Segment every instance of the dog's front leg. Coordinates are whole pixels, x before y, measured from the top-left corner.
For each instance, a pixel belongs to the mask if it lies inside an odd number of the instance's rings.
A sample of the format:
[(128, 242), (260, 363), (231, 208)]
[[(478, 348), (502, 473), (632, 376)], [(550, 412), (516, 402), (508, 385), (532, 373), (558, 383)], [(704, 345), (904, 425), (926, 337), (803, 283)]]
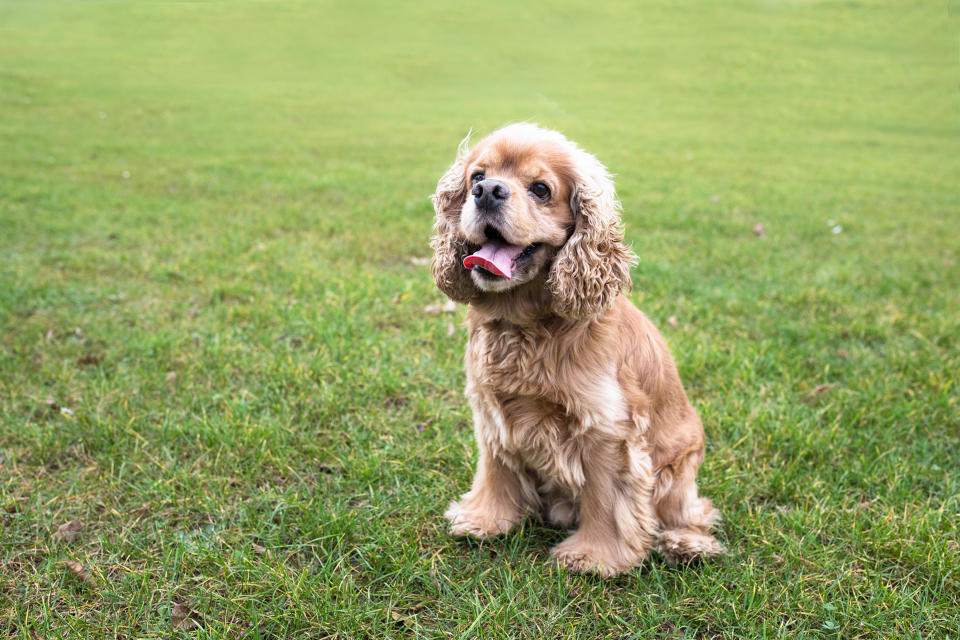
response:
[(460, 500), (451, 503), (445, 514), (446, 519), (450, 522), (450, 530), (453, 535), (462, 536), (470, 535), (480, 539), (484, 539), (509, 532), (524, 516), (531, 507), (528, 497), (531, 491), (528, 480), (512, 470), (480, 440), (479, 445), (479, 458), (471, 488)]
[(561, 564), (574, 571), (599, 573), (604, 576), (612, 576), (637, 566), (647, 557), (657, 525), (651, 500), (653, 482), (649, 454), (639, 445), (630, 445), (612, 440), (601, 440), (585, 448), (583, 454), (584, 485), (581, 493), (579, 529), (568, 538), (553, 548), (551, 552)]

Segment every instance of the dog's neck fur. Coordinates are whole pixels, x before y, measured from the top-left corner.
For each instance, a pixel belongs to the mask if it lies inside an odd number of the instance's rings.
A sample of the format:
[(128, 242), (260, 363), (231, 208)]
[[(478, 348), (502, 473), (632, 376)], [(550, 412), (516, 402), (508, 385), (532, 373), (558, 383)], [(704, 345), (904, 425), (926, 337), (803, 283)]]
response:
[(553, 310), (551, 295), (546, 286), (546, 281), (548, 270), (544, 269), (532, 280), (516, 288), (503, 292), (484, 292), (470, 302), (470, 310), (474, 320), (480, 324), (500, 322), (504, 321), (520, 327), (529, 327), (546, 323), (557, 317)]

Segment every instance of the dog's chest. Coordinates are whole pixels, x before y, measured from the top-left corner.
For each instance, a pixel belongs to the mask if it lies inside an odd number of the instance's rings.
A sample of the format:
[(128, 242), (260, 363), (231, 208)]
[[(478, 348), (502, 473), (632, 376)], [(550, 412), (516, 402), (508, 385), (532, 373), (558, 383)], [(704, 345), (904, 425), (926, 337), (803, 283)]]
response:
[(468, 360), (480, 383), (504, 395), (543, 398), (562, 405), (566, 395), (561, 379), (565, 374), (569, 377), (577, 377), (578, 372), (565, 362), (565, 354), (559, 352), (549, 331), (542, 327), (520, 329), (501, 325), (489, 327), (480, 327), (473, 330), (468, 347)]
[(534, 470), (546, 481), (566, 487), (576, 493), (583, 482), (581, 453), (584, 441), (595, 429), (611, 430), (626, 418), (625, 403), (612, 370), (597, 369), (561, 349), (549, 333), (541, 330), (493, 332), (482, 330), (472, 332), (468, 351), (469, 393), (476, 402), (475, 408), (485, 412), (489, 419), (481, 422), (482, 434), (492, 449), (519, 466)]

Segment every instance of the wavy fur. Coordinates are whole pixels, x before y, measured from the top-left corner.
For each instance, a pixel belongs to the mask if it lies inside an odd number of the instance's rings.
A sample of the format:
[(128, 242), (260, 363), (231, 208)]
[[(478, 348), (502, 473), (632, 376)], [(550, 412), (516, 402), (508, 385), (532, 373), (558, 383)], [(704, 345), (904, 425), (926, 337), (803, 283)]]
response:
[(436, 286), (455, 302), (468, 303), (480, 293), (471, 281), (468, 273), (462, 266), (463, 259), (469, 254), (467, 243), (459, 233), (457, 228), (460, 217), (460, 210), (466, 198), (466, 184), (464, 172), (464, 165), (470, 137), (469, 133), (458, 146), (457, 157), (453, 164), (438, 181), (437, 189), (432, 198), (436, 215), (434, 227), (434, 235), (431, 241), (433, 256), (431, 267)]
[[(723, 553), (710, 531), (720, 516), (709, 500), (699, 496), (695, 478), (704, 454), (704, 434), (700, 420), (688, 400), (666, 344), (654, 326), (621, 292), (630, 285), (629, 271), (633, 256), (624, 243), (613, 183), (602, 164), (557, 133), (524, 123), (499, 130), (468, 150), (462, 142), (455, 163), (440, 180), (434, 199), (436, 214), (433, 271), (439, 289), (456, 301), (467, 302), (466, 395), (473, 410), (478, 462), (470, 490), (450, 505), (446, 513), (452, 534), (487, 538), (511, 531), (526, 515), (537, 514), (557, 526), (577, 528), (570, 536), (552, 549), (553, 556), (568, 569), (614, 575), (641, 564), (655, 544), (670, 563)], [(512, 262), (513, 276), (509, 282), (466, 271), (461, 263), (467, 252), (483, 243), (492, 224), (510, 244), (530, 248), (532, 257), (522, 264)], [(509, 186), (510, 195), (496, 211), (479, 210), (467, 198), (469, 180), (480, 172)], [(538, 180), (551, 186), (551, 198), (545, 202), (526, 190)]]
[(581, 173), (575, 186), (572, 198), (576, 227), (574, 232), (555, 258), (547, 283), (553, 297), (553, 308), (557, 314), (567, 317), (588, 317), (608, 309), (621, 292), (631, 288), (630, 269), (636, 258), (624, 243), (619, 213), (620, 205), (615, 196), (613, 183), (603, 166), (587, 153), (579, 152), (584, 158), (580, 158)]

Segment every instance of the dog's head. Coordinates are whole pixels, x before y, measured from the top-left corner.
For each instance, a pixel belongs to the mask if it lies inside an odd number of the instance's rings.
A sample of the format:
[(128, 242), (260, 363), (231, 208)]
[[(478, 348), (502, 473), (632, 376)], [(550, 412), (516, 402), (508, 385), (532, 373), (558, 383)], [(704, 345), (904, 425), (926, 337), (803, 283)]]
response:
[(456, 161), (440, 180), (433, 198), (436, 212), (433, 271), (437, 286), (455, 301), (471, 302), (488, 295), (510, 295), (526, 286), (542, 286), (549, 295), (552, 311), (567, 317), (585, 317), (607, 309), (621, 291), (630, 284), (629, 271), (633, 256), (624, 243), (613, 184), (603, 164), (559, 133), (524, 123), (503, 127), (469, 149), (466, 139), (460, 144)]

